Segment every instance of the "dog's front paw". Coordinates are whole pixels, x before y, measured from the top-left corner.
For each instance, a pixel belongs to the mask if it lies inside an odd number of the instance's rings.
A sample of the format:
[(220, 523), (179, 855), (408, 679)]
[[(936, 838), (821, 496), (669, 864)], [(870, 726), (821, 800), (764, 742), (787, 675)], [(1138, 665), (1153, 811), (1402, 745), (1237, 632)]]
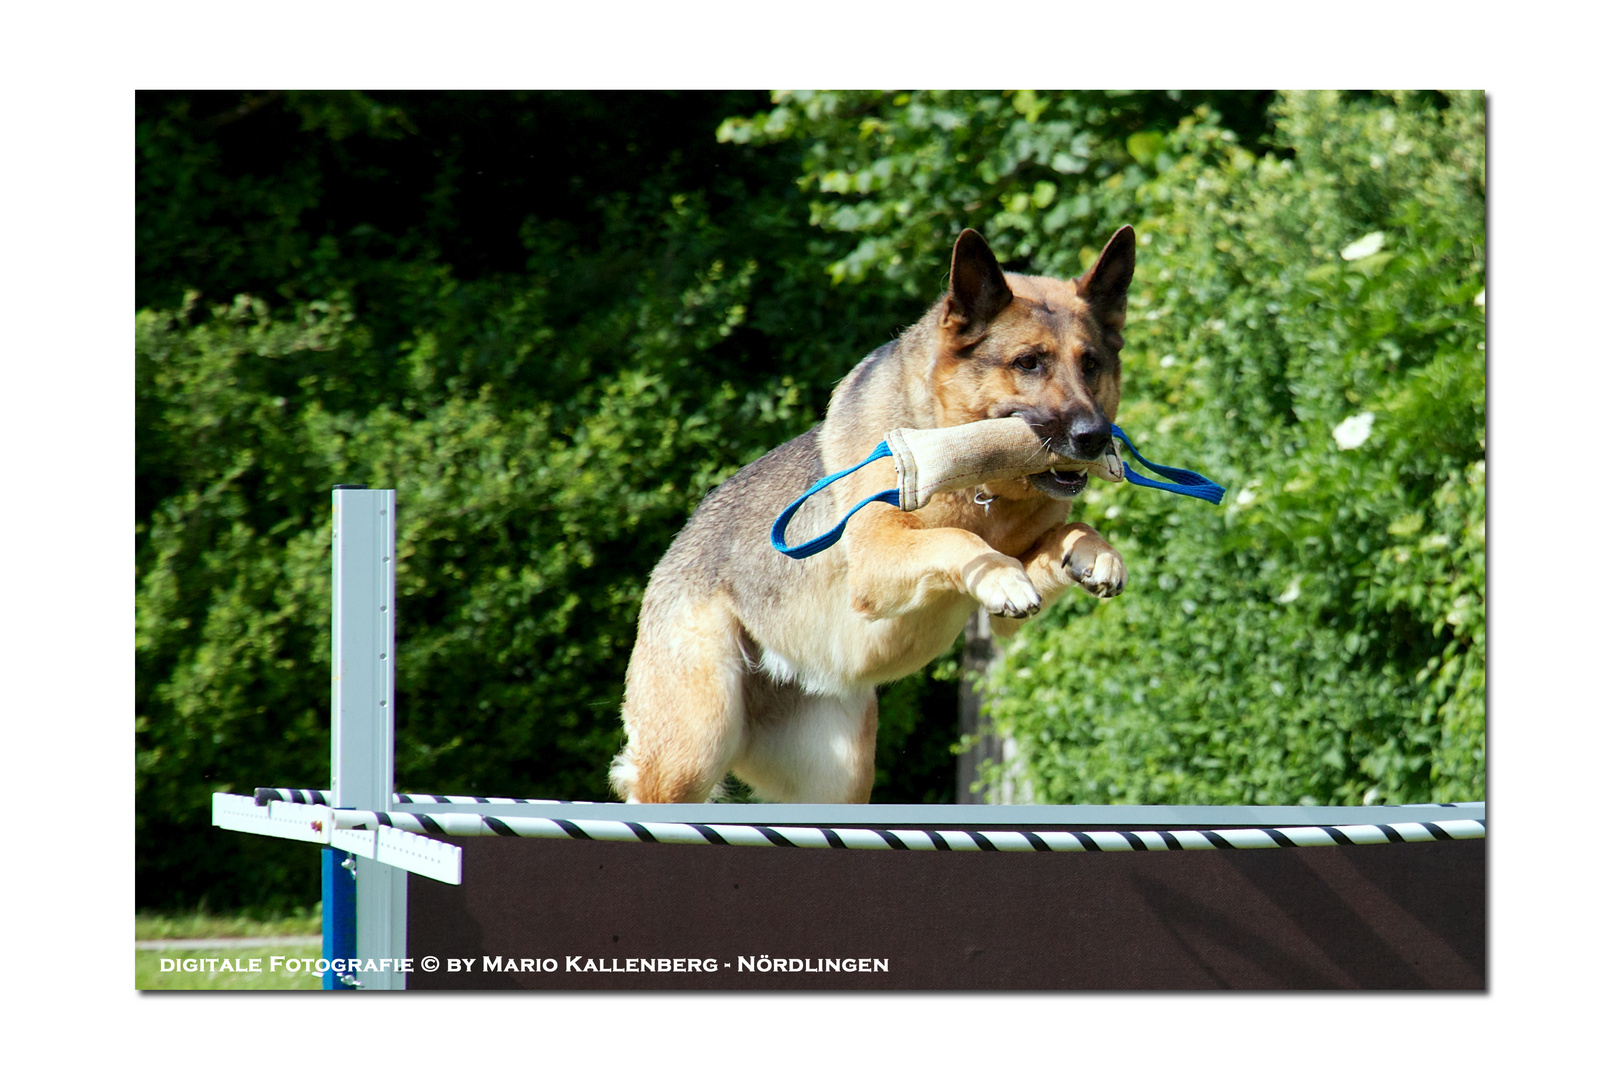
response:
[(1024, 618), (1039, 613), (1042, 605), (1040, 594), (1018, 560), (995, 552), (988, 552), (973, 559), (964, 567), (962, 577), (967, 591), (993, 616)]
[(1090, 552), (1079, 546), (1064, 561), (1065, 568), (1072, 579), (1089, 593), (1101, 599), (1111, 598), (1121, 592), (1127, 580), (1127, 574), (1123, 561), (1118, 552), (1103, 543)]

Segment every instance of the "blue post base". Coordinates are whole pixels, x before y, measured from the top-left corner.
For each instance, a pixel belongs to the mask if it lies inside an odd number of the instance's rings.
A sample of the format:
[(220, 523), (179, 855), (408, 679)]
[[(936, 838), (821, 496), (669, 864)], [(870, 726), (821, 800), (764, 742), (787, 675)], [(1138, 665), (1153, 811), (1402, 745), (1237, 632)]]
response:
[(357, 956), (356, 937), (356, 883), (354, 874), (342, 865), (349, 853), (333, 847), (323, 847), (322, 853), (322, 954), (328, 962), (328, 970), (322, 974), (322, 987), (327, 990), (350, 989), (331, 968), (331, 962), (337, 960), (351, 961)]

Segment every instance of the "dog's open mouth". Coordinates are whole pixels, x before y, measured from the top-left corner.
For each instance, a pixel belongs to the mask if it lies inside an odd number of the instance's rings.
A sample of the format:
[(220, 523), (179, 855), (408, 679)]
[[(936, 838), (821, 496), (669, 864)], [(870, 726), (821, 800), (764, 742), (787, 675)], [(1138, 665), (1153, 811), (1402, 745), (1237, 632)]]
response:
[(1054, 468), (1047, 471), (1030, 475), (1027, 480), (1039, 491), (1053, 497), (1065, 499), (1074, 499), (1085, 489), (1089, 479), (1088, 471), (1070, 470), (1061, 470)]
[(1064, 499), (1074, 499), (1084, 490), (1092, 473), (1113, 483), (1124, 480), (1124, 469), (1116, 449), (1111, 444), (1097, 459), (1086, 461), (1066, 462), (1053, 466), (1045, 471), (1028, 475), (1027, 479), (1036, 489), (1052, 497)]

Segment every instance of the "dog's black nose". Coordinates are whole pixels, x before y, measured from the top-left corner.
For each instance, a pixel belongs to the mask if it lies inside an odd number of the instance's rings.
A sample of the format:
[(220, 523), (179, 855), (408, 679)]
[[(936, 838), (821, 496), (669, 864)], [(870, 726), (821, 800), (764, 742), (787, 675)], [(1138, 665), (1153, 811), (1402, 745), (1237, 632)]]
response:
[(1069, 426), (1069, 440), (1076, 458), (1087, 459), (1100, 456), (1108, 446), (1111, 440), (1111, 426), (1106, 416), (1088, 415), (1074, 419)]

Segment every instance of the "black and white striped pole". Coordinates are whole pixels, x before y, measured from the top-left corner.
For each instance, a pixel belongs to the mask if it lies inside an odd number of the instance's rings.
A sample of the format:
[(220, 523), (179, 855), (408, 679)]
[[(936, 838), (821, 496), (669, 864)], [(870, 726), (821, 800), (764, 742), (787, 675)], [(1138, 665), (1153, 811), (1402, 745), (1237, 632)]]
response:
[[(333, 489), (333, 574), (331, 779), (332, 805), (360, 811), (385, 812), (394, 804), (394, 573), (395, 491), (343, 486)], [(405, 978), (388, 964), (365, 964), (405, 956), (407, 871), (330, 846), (323, 853), (323, 945), (328, 961), (356, 959), (369, 969), (361, 981), (328, 971), (322, 983), (329, 988), (361, 983), (365, 989), (403, 989)]]

